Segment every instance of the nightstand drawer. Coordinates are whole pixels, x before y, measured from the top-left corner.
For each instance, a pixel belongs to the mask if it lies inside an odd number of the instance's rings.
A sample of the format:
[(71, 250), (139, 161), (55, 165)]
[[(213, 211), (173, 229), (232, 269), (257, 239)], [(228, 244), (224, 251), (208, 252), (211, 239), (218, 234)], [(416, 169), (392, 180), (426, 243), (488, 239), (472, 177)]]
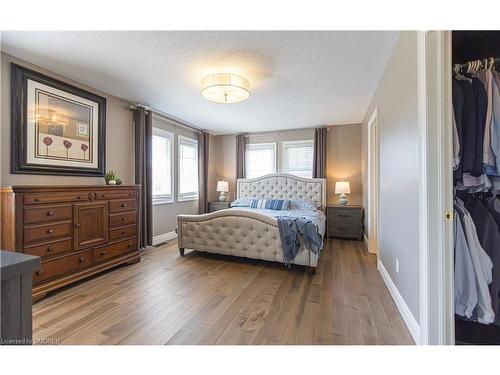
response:
[(230, 202), (226, 202), (217, 201), (213, 202), (209, 202), (208, 205), (208, 211), (211, 212), (230, 208)]
[(351, 227), (343, 227), (339, 226), (334, 228), (329, 232), (331, 236), (346, 238), (359, 238), (360, 234), (359, 235), (360, 231), (355, 228)]

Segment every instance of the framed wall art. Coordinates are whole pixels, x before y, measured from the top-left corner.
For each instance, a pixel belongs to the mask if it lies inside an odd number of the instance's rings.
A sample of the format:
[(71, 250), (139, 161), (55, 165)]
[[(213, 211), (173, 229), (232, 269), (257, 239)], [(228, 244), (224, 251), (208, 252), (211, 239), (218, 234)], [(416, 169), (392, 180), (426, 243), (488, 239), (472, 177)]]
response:
[(105, 170), (106, 102), (105, 98), (12, 63), (11, 68), (12, 121), (11, 128), (11, 173), (69, 175), (96, 176), (104, 176)]

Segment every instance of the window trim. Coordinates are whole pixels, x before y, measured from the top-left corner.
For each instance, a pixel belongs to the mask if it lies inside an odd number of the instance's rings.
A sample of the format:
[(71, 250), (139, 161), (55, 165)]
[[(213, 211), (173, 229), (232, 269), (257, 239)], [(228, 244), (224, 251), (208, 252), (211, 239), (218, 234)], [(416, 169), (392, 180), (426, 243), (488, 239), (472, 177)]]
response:
[(246, 144), (245, 153), (245, 177), (248, 178), (257, 178), (261, 176), (253, 177), (248, 177), (248, 151), (262, 149), (267, 149), (268, 146), (272, 146), (274, 151), (273, 156), (274, 156), (273, 165), (274, 163), (273, 171), (269, 173), (277, 173), (277, 151), (278, 147), (277, 146), (277, 142), (264, 142), (262, 143), (248, 143)]
[(170, 158), (171, 169), (170, 170), (171, 175), (170, 178), (170, 185), (171, 195), (155, 195), (152, 193), (152, 205), (158, 205), (174, 203), (175, 191), (175, 183), (174, 185), (175, 177), (175, 165), (174, 161), (175, 151), (175, 137), (173, 132), (163, 129), (159, 127), (153, 127), (153, 135), (160, 136), (160, 137), (169, 138), (171, 143)]
[(177, 200), (178, 202), (182, 202), (198, 200), (199, 196), (199, 188), (196, 192), (192, 192), (181, 194), (180, 190), (181, 168), (180, 169), (181, 157), (180, 153), (181, 147), (182, 142), (190, 143), (195, 145), (197, 165), (197, 175), (199, 170), (198, 151), (199, 153), (198, 146), (198, 140), (181, 135), (178, 135), (177, 148), (177, 187), (178, 185)]
[(286, 151), (287, 146), (291, 145), (306, 146), (312, 146), (313, 148), (313, 154), (314, 152), (314, 140), (310, 139), (308, 140), (286, 141), (282, 142), (281, 152), (282, 168), (281, 167), (282, 173), (284, 173), (289, 174), (300, 177), (305, 178), (312, 178), (313, 174), (313, 168), (314, 170), (312, 163), (311, 164), (311, 176), (309, 177), (299, 176), (294, 174), (289, 171), (288, 156), (288, 155)]

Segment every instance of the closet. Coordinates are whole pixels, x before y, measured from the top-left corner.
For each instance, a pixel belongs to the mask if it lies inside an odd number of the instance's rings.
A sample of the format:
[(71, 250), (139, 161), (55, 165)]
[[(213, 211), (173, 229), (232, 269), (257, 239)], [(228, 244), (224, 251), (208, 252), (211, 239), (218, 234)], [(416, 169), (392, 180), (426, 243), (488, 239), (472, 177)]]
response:
[(454, 211), (454, 266), (455, 336), (457, 344), (500, 344), (500, 32), (482, 31), (453, 31), (452, 36), (452, 53), (453, 149)]

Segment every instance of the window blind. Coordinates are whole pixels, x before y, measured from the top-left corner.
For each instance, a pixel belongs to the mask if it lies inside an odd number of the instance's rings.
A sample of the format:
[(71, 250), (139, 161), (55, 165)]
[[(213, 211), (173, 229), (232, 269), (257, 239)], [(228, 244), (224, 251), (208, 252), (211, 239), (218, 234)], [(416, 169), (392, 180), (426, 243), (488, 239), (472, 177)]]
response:
[(259, 144), (248, 144), (246, 150), (245, 156), (246, 178), (253, 178), (276, 172), (276, 143), (261, 143)]

